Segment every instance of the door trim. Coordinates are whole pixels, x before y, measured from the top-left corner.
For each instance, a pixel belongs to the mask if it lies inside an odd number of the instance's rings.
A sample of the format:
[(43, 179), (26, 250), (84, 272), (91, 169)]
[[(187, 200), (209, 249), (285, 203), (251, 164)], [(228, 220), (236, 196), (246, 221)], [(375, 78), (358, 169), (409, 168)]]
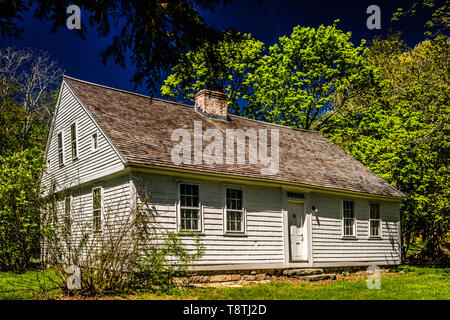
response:
[[(284, 252), (284, 262), (285, 268), (290, 268), (294, 267), (305, 268), (313, 266), (312, 255), (312, 223), (311, 216), (312, 218), (311, 210), (307, 209), (311, 207), (311, 193), (305, 193), (305, 199), (301, 200), (288, 200), (286, 190), (283, 190), (282, 195), (282, 204), (283, 226)], [(290, 248), (289, 234), (288, 213), (288, 203), (297, 204), (303, 204), (304, 206), (306, 228), (307, 230), (307, 242), (308, 242), (306, 247), (308, 251), (307, 254), (307, 260), (299, 261), (294, 261), (290, 260), (290, 256), (289, 252)]]

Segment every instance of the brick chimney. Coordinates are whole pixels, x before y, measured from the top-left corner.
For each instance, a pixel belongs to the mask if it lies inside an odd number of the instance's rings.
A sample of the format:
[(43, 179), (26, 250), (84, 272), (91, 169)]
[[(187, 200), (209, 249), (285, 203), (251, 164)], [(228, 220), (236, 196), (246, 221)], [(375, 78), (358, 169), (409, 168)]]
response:
[(195, 100), (195, 108), (205, 116), (215, 119), (228, 120), (227, 113), (228, 98), (226, 94), (220, 92), (204, 89), (196, 93)]

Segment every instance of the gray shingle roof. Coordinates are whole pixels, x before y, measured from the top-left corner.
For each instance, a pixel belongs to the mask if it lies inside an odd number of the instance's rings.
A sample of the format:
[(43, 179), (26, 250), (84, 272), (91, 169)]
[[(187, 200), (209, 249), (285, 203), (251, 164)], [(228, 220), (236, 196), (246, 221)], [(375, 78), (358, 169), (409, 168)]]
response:
[[(195, 171), (265, 179), (364, 193), (396, 197), (404, 197), (402, 193), (372, 172), (361, 163), (350, 156), (318, 132), (290, 128), (230, 115), (228, 122), (204, 117), (191, 106), (149, 97), (90, 83), (65, 76), (64, 80), (78, 98), (89, 111), (128, 164), (149, 165), (193, 170)], [(260, 129), (279, 129), (279, 171), (273, 175), (261, 175), (260, 165), (246, 164), (204, 164), (199, 165), (187, 164), (175, 165), (171, 158), (171, 149), (178, 143), (170, 140), (173, 129), (186, 129), (193, 132), (194, 121), (201, 121), (203, 130), (218, 129), (225, 135), (225, 129)]]

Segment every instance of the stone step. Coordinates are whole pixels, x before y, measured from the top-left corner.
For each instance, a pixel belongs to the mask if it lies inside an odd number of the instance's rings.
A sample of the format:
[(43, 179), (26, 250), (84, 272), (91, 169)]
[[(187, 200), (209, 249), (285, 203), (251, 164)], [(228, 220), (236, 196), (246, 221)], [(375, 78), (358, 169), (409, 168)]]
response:
[(325, 280), (336, 280), (336, 274), (314, 274), (316, 275), (298, 276), (294, 276), (294, 278), (311, 282)]
[(305, 276), (321, 274), (323, 273), (323, 269), (319, 269), (315, 268), (317, 269), (288, 269), (283, 271), (283, 275), (292, 277)]

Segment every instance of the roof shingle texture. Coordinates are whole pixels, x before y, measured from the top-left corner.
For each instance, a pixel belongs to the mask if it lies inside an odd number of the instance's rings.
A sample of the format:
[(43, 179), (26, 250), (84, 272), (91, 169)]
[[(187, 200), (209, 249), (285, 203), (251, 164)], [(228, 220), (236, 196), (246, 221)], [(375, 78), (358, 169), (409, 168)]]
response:
[[(194, 170), (195, 171), (265, 179), (372, 194), (397, 197), (404, 197), (402, 193), (372, 172), (361, 163), (346, 153), (318, 132), (290, 128), (230, 115), (228, 122), (207, 118), (190, 106), (127, 92), (90, 83), (65, 76), (64, 80), (81, 102), (86, 107), (128, 164), (149, 165)], [(225, 155), (225, 129), (256, 129), (279, 130), (279, 171), (273, 175), (261, 175), (261, 165), (246, 164), (187, 164), (175, 165), (171, 158), (171, 149), (179, 143), (171, 140), (172, 131), (176, 129), (188, 129), (193, 137), (194, 121), (201, 121), (203, 131), (210, 129), (219, 129), (223, 134)]]

